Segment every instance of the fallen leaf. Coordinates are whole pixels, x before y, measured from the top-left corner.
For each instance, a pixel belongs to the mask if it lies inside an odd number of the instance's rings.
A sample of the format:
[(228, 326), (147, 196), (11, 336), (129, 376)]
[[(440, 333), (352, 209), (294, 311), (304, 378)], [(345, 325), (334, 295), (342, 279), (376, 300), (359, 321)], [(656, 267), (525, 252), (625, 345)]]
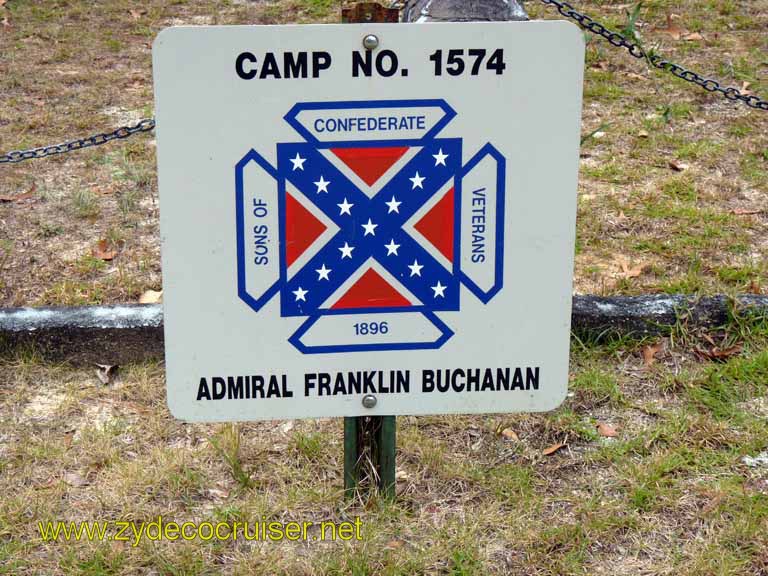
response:
[(649, 137), (649, 133), (648, 132), (644, 130), (640, 130), (638, 133), (638, 137), (643, 138), (647, 138)]
[(98, 378), (102, 384), (107, 385), (111, 382), (112, 378), (116, 372), (118, 367), (117, 365), (111, 365), (95, 364), (99, 369), (95, 371)]
[(631, 72), (630, 72), (626, 74), (627, 77), (632, 78), (637, 80), (646, 81), (648, 80), (647, 76), (643, 76), (643, 75)]
[(645, 267), (641, 266), (642, 267), (636, 267), (632, 269), (628, 270), (625, 270), (624, 273), (625, 278), (635, 278), (641, 276), (643, 272)]
[(229, 496), (229, 492), (227, 490), (223, 490), (216, 488), (209, 488), (207, 491), (212, 498), (221, 500), (225, 499)]
[(737, 355), (743, 350), (743, 344), (740, 343), (733, 346), (723, 349), (716, 347), (709, 349), (696, 348), (696, 352), (701, 356), (714, 361), (722, 361)]
[(393, 539), (386, 544), (385, 548), (388, 549), (398, 549), (403, 547), (405, 543), (401, 540), (395, 539)]
[(103, 196), (112, 195), (115, 191), (115, 186), (110, 183), (105, 184), (93, 185), (91, 188), (94, 193)]
[(156, 304), (162, 302), (163, 290), (157, 291), (151, 290), (147, 290), (140, 296), (139, 301), (140, 304)]
[(749, 291), (749, 292), (753, 294), (760, 295), (762, 294), (762, 290), (760, 285), (758, 281), (753, 279), (750, 284)]
[(147, 14), (147, 10), (137, 10), (131, 9), (133, 10), (129, 10), (129, 12), (131, 16), (134, 20), (138, 20), (139, 19), (143, 16)]
[(15, 196), (5, 195), (0, 195), (0, 202), (16, 202), (30, 198), (31, 198), (36, 190), (36, 186), (34, 183), (31, 188), (26, 192)]
[(713, 352), (714, 357), (718, 359), (724, 359), (732, 357), (737, 355), (741, 353), (743, 349), (743, 344), (740, 343), (733, 346), (723, 349), (715, 349)]
[(759, 209), (751, 209), (737, 208), (731, 211), (734, 215), (754, 215), (759, 214), (763, 211)]
[(109, 249), (107, 240), (101, 239), (93, 250), (93, 257), (106, 261), (111, 261), (116, 257), (117, 253), (115, 250), (111, 250)]
[(710, 499), (702, 509), (702, 513), (707, 514), (711, 513), (714, 510), (720, 505), (725, 497), (725, 495), (721, 493), (713, 495), (711, 495)]
[(656, 29), (660, 32), (670, 35), (673, 39), (678, 40), (687, 32), (674, 23), (673, 17), (677, 15), (669, 14), (667, 16), (667, 24), (666, 28), (662, 28)]
[(542, 454), (546, 456), (548, 456), (554, 454), (566, 446), (566, 444), (564, 443), (558, 443), (553, 445), (552, 445), (547, 448), (543, 450)]
[(642, 353), (643, 361), (645, 366), (649, 366), (653, 365), (656, 361), (656, 354), (661, 350), (663, 345), (662, 342), (657, 342), (656, 344), (644, 346), (641, 351)]
[(708, 334), (704, 333), (702, 336), (706, 341), (710, 343), (712, 347), (716, 347), (717, 345), (712, 337)]
[(519, 438), (515, 431), (509, 428), (505, 428), (501, 433), (501, 434), (506, 440), (515, 441), (519, 441)]
[(49, 488), (53, 486), (57, 483), (57, 479), (55, 477), (51, 476), (47, 481), (43, 483), (38, 485), (38, 487), (43, 488)]
[(669, 165), (672, 169), (676, 171), (681, 172), (688, 170), (690, 166), (684, 163), (682, 163), (676, 160), (670, 160)]
[(742, 94), (747, 96), (753, 94), (753, 92), (749, 89), (751, 85), (751, 83), (747, 81), (744, 81), (741, 86), (740, 90)]
[(641, 276), (644, 271), (646, 267), (645, 265), (636, 266), (631, 269), (629, 260), (625, 257), (619, 257), (619, 265), (621, 269), (619, 276), (629, 279), (630, 278), (635, 278)]
[(704, 40), (704, 37), (699, 33), (691, 33), (686, 35), (682, 38), (686, 41), (697, 41)]
[(13, 202), (17, 200), (18, 196), (2, 195), (0, 195), (0, 202)]
[(600, 435), (604, 437), (612, 438), (618, 435), (616, 429), (607, 424), (603, 423), (599, 423), (597, 426), (597, 430)]

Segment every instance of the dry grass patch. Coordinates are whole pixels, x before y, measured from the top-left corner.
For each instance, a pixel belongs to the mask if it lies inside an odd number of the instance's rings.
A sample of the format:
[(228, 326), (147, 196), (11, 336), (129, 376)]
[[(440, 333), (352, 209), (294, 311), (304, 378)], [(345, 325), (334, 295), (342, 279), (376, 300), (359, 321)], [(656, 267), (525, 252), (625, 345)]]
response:
[[(583, 130), (585, 134), (579, 200), (576, 287), (580, 293), (701, 292), (764, 292), (768, 283), (766, 226), (768, 222), (768, 114), (725, 101), (643, 64), (595, 37), (588, 41)], [(95, 5), (84, 0), (7, 1), (1, 13), (9, 22), (0, 35), (4, 57), (0, 64), (0, 149), (25, 148), (110, 129), (152, 114), (151, 41), (161, 28), (180, 24), (226, 24), (337, 21), (340, 3), (334, 0), (192, 0), (135, 2), (110, 0)], [(23, 200), (0, 204), (0, 300), (4, 305), (83, 304), (136, 301), (144, 290), (161, 288), (154, 142), (149, 134), (123, 142), (62, 157), (2, 167), (0, 195), (31, 195)], [(701, 73), (764, 95), (768, 94), (765, 28), (768, 23), (768, 1), (646, 1), (634, 16), (635, 5), (586, 0), (577, 5), (619, 30), (633, 28), (644, 44)], [(118, 254), (112, 261), (95, 261), (91, 255), (99, 240), (107, 240)], [(533, 18), (553, 18), (556, 14), (535, 2), (527, 4)], [(690, 39), (668, 33), (668, 16)]]
[[(760, 574), (768, 565), (768, 471), (743, 462), (768, 448), (764, 406), (768, 391), (768, 330), (762, 322), (738, 318), (718, 334), (691, 334), (678, 325), (650, 364), (643, 357), (644, 342), (573, 343), (571, 395), (561, 409), (546, 415), (399, 418), (398, 499), (394, 504), (368, 498), (345, 504), (341, 498), (341, 424), (335, 420), (194, 426), (173, 420), (166, 409), (162, 366), (124, 366), (115, 383), (103, 387), (93, 371), (40, 365), (29, 355), (3, 359), (0, 373), (0, 573), (129, 574)], [(595, 39), (589, 42), (584, 104), (584, 142), (580, 189), (576, 281), (577, 291), (597, 293), (766, 291), (767, 273), (768, 115), (728, 103), (660, 73)], [(0, 149), (33, 146), (98, 131), (151, 115), (150, 42), (165, 25), (336, 21), (338, 4), (328, 0), (146, 2), (65, 0), (38, 2), (8, 0), (3, 9), (11, 26), (0, 28)], [(143, 290), (160, 288), (154, 144), (147, 134), (122, 143), (48, 160), (1, 167), (0, 194), (30, 196), (0, 205), (0, 300), (3, 305), (72, 304), (136, 301)], [(693, 68), (766, 96), (768, 1), (645, 1), (635, 25), (644, 43)], [(111, 520), (154, 521), (159, 515), (168, 520), (364, 520), (363, 542), (177, 542), (43, 542), (37, 530), (38, 521)], [(627, 27), (629, 5), (586, 0), (578, 5), (618, 28)], [(744, 348), (717, 365), (696, 352), (709, 344), (705, 337)], [(676, 40), (663, 30), (671, 13), (680, 27), (701, 35), (701, 40)], [(93, 255), (101, 239), (116, 256), (107, 261)], [(534, 2), (528, 2), (533, 17), (554, 16)], [(601, 423), (617, 431), (614, 438), (600, 434)]]
[[(162, 366), (124, 366), (112, 384), (103, 386), (93, 371), (41, 365), (29, 356), (6, 357), (0, 369), (0, 492), (0, 573), (129, 574), (652, 574), (756, 574), (763, 569), (768, 523), (768, 469), (748, 462), (768, 448), (768, 429), (761, 407), (768, 396), (768, 327), (763, 320), (740, 320), (709, 334), (685, 333), (682, 327), (660, 346), (653, 342), (610, 341), (602, 343), (573, 342), (571, 394), (563, 406), (550, 414), (420, 417), (398, 419), (397, 502), (389, 503), (363, 496), (349, 503), (342, 500), (342, 424), (337, 420), (263, 422), (234, 425), (187, 424), (173, 420), (165, 405)], [(155, 521), (159, 515), (168, 521), (345, 521), (360, 517), (364, 526), (361, 542), (142, 541), (137, 544), (109, 541), (52, 542), (41, 539), (38, 521)], [(742, 351), (721, 362), (702, 361), (696, 350), (709, 341), (739, 341)], [(646, 346), (655, 350), (650, 364)]]

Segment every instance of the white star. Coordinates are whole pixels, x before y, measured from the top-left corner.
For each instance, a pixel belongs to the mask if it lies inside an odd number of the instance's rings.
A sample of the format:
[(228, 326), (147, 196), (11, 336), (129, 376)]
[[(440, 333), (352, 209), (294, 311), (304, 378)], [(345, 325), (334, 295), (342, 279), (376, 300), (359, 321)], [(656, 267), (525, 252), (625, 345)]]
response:
[(318, 281), (321, 280), (329, 280), (329, 275), (332, 270), (326, 268), (325, 264), (323, 264), (321, 268), (322, 269), (317, 269), (316, 271), (319, 275)]
[(388, 251), (387, 257), (388, 256), (393, 254), (397, 256), (398, 254), (397, 250), (399, 249), (400, 245), (396, 244), (395, 243), (393, 239), (392, 239), (388, 245), (385, 245), (385, 249), (386, 247)]
[(297, 151), (296, 158), (290, 160), (293, 164), (293, 171), (300, 170), (304, 171), (304, 162), (306, 162), (306, 158), (302, 158), (298, 152)]
[(442, 286), (440, 282), (438, 281), (437, 285), (430, 288), (435, 292), (434, 297), (435, 298), (440, 297), (444, 297), (444, 293), (447, 287), (448, 286)]
[(367, 224), (363, 224), (362, 227), (363, 227), (365, 231), (364, 236), (371, 235), (375, 236), (375, 230), (378, 226), (377, 224), (373, 224), (370, 218), (369, 218)]
[(423, 189), (423, 182), (425, 179), (425, 177), (421, 177), (418, 171), (417, 171), (415, 176), (414, 177), (409, 179), (413, 184), (412, 190), (418, 188)]
[(339, 249), (342, 253), (342, 259), (347, 258), (352, 258), (352, 252), (354, 249), (354, 247), (349, 246), (347, 242), (346, 241), (344, 247), (339, 248)]
[(319, 181), (313, 183), (316, 185), (317, 189), (317, 193), (319, 193), (323, 192), (328, 193), (328, 185), (332, 182), (328, 181), (325, 181), (323, 176), (321, 174), (321, 177)]
[(421, 270), (422, 270), (424, 266), (419, 264), (417, 260), (415, 258), (413, 265), (409, 265), (408, 267), (411, 271), (411, 277), (416, 276), (422, 277), (421, 276)]
[(303, 290), (300, 286), (296, 291), (292, 291), (295, 296), (295, 301), (301, 301), (299, 300), (306, 302), (306, 294), (308, 294), (308, 290)]
[(394, 212), (399, 213), (399, 206), (403, 203), (398, 201), (397, 201), (394, 195), (393, 194), (392, 200), (389, 202), (384, 203), (389, 207), (389, 209), (388, 213), (390, 213)]
[(340, 215), (344, 215), (345, 213), (349, 215), (351, 215), (351, 207), (355, 206), (354, 205), (354, 204), (348, 202), (346, 198), (345, 197), (343, 203), (336, 205), (341, 208), (340, 209)]
[(445, 161), (450, 156), (448, 155), (443, 153), (442, 149), (440, 149), (438, 153), (439, 154), (433, 155), (433, 158), (435, 158), (436, 162), (435, 166), (441, 165), (443, 166), (447, 166)]

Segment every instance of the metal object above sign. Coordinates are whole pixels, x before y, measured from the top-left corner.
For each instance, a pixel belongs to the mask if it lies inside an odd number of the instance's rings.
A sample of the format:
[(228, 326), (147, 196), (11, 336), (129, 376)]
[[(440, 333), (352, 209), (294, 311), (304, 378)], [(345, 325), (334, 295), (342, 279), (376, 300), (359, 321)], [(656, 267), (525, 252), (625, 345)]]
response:
[[(561, 22), (388, 25), (172, 28), (160, 33), (154, 48), (164, 285), (168, 399), (172, 412), (182, 419), (208, 421), (340, 416), (535, 411), (550, 409), (563, 400), (567, 386), (583, 55), (583, 39), (577, 27)], [(364, 48), (360, 38), (377, 37), (376, 50)], [(524, 52), (536, 54), (535, 61), (510, 57)]]
[(367, 23), (374, 22), (397, 23), (399, 20), (399, 9), (395, 8), (387, 8), (375, 2), (358, 2), (353, 7), (342, 8), (342, 23)]

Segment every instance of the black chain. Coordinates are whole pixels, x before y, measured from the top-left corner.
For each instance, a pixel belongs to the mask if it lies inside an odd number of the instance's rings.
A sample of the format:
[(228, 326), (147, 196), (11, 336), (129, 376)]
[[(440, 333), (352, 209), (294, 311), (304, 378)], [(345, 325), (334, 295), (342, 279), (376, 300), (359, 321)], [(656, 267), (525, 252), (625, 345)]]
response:
[(54, 145), (25, 150), (17, 150), (4, 154), (0, 154), (0, 164), (15, 163), (30, 159), (43, 158), (49, 156), (100, 145), (114, 140), (127, 138), (134, 134), (153, 130), (156, 124), (154, 118), (147, 118), (139, 121), (136, 125), (120, 127), (110, 132), (101, 133), (84, 138), (69, 141)]
[(724, 87), (716, 80), (703, 77), (695, 72), (682, 67), (646, 50), (639, 44), (628, 39), (623, 35), (609, 29), (589, 16), (581, 13), (574, 9), (569, 3), (558, 0), (541, 0), (544, 4), (555, 6), (560, 14), (576, 22), (583, 28), (606, 39), (614, 46), (625, 49), (635, 58), (647, 60), (654, 67), (668, 72), (679, 78), (699, 86), (709, 92), (716, 92), (720, 93), (729, 100), (742, 102), (752, 108), (768, 111), (768, 102), (754, 95), (748, 95), (734, 87)]

